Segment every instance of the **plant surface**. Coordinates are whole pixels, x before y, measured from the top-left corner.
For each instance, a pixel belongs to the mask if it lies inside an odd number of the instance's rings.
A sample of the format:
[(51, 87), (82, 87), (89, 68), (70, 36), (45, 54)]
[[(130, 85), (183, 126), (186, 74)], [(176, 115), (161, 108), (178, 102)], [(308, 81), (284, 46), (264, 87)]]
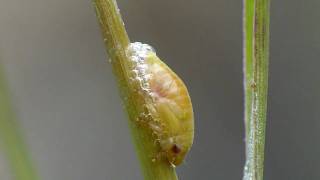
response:
[(245, 100), (245, 115), (246, 137), (246, 164), (244, 170), (244, 180), (263, 180), (264, 159), (265, 137), (267, 102), (268, 80), (269, 49), (269, 8), (270, 0), (244, 0), (244, 22), (243, 26), (244, 30), (244, 78)]

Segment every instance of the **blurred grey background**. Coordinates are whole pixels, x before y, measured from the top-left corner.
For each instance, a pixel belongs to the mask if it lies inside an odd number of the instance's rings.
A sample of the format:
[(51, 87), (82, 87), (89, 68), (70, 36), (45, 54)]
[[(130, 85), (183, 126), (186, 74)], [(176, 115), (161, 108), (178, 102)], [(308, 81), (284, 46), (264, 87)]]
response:
[[(41, 176), (45, 180), (138, 180), (142, 178), (129, 133), (126, 117), (123, 113), (115, 83), (107, 57), (93, 8), (90, 0), (12, 0), (8, 1), (0, 0), (0, 60), (4, 65), (12, 94), (12, 98), (25, 139)], [(195, 1), (171, 0), (118, 0), (127, 29), (132, 41), (139, 41), (151, 44), (157, 52), (185, 81), (189, 89), (194, 105), (196, 128), (195, 143), (184, 165), (178, 167), (178, 172), (182, 180), (208, 180), (217, 179), (230, 180), (241, 179), (244, 160), (244, 140), (242, 73), (242, 0), (199, 0)], [(265, 180), (320, 180), (320, 145), (318, 141), (320, 126), (320, 84), (319, 67), (320, 47), (319, 0), (284, 0), (272, 1), (271, 16), (271, 46), (269, 102), (267, 131)], [(9, 180), (11, 176), (5, 162), (5, 158), (0, 155), (0, 180)]]

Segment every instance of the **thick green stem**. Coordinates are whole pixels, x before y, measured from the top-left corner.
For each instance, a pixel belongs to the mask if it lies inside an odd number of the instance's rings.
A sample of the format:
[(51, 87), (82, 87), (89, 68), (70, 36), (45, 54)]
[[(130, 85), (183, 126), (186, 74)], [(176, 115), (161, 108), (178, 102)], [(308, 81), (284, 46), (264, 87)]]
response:
[(269, 12), (270, 0), (244, 0), (244, 57), (244, 73), (245, 103), (245, 116), (246, 138), (246, 164), (244, 172), (244, 180), (263, 180), (264, 156), (265, 134), (267, 103), (268, 79), (269, 46)]
[(18, 125), (16, 123), (15, 116), (12, 109), (9, 98), (9, 94), (7, 88), (5, 79), (1, 67), (0, 68), (0, 137), (2, 144), (1, 148), (5, 152), (11, 167), (14, 179), (19, 180), (37, 180), (38, 178), (34, 168), (33, 167), (27, 152), (27, 148), (26, 148), (19, 131)]
[(94, 4), (99, 21), (109, 57), (112, 65), (114, 73), (117, 79), (121, 96), (123, 100), (126, 110), (129, 116), (129, 123), (136, 148), (142, 167), (145, 180), (176, 180), (177, 178), (174, 167), (171, 166), (166, 159), (161, 158), (160, 154), (160, 148), (156, 141), (156, 140), (150, 128), (146, 128), (144, 124), (137, 121), (141, 116), (141, 112), (145, 112), (144, 103), (145, 105), (144, 99), (132, 82), (133, 75), (132, 68), (132, 60), (129, 59), (126, 53), (126, 50), (130, 42), (127, 34), (116, 3), (114, 0), (94, 0)]

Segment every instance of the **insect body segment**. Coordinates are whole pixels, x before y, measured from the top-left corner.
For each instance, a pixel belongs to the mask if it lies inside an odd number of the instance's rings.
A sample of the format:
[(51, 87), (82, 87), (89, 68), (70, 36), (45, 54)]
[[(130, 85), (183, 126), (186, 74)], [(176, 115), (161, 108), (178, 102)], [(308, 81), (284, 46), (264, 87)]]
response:
[(140, 79), (140, 86), (142, 87), (147, 108), (152, 117), (152, 121), (149, 122), (149, 126), (157, 137), (161, 150), (172, 165), (178, 165), (182, 163), (193, 142), (194, 127), (193, 112), (191, 101), (186, 87), (181, 79), (164, 63), (159, 59), (151, 47), (148, 45), (140, 43), (132, 43), (129, 49), (130, 56), (137, 62), (135, 68), (137, 75)]

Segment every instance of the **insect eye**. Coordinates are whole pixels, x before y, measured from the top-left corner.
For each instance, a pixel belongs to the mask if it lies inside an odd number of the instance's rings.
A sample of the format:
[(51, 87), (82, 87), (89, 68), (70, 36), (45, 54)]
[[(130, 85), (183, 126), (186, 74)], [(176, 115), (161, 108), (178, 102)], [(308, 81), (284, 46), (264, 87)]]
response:
[(177, 145), (175, 144), (171, 147), (171, 151), (176, 154), (179, 154), (181, 152), (181, 148)]

